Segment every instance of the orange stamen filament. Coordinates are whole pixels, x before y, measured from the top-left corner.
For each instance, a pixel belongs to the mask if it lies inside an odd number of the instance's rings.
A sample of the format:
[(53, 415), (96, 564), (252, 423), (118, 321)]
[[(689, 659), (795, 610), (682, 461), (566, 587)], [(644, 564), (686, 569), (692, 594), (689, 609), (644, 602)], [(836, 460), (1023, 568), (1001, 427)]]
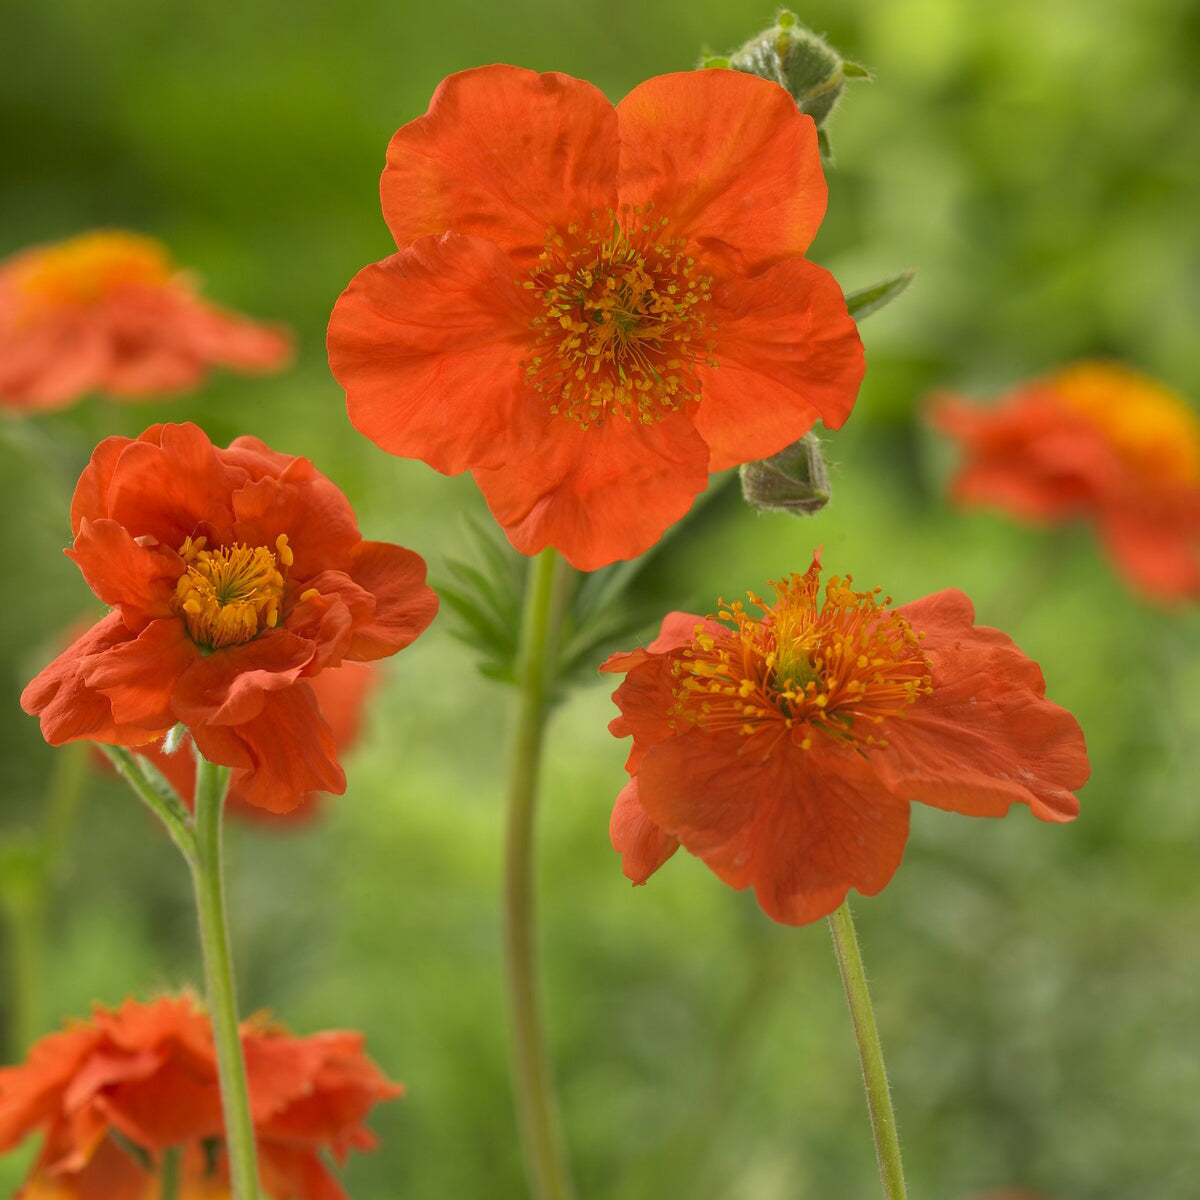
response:
[(879, 590), (859, 592), (850, 589), (851, 578), (832, 577), (826, 585), (824, 605), (817, 606), (818, 575), (815, 569), (775, 585), (776, 603), (770, 608), (751, 592), (750, 599), (764, 614), (757, 619), (739, 602), (723, 605), (713, 618), (732, 627), (716, 632), (699, 625), (692, 641), (675, 662), (675, 705), (671, 713), (677, 727), (688, 722), (709, 731), (736, 731), (746, 736), (769, 735), (764, 754), (784, 736), (803, 749), (810, 748), (818, 734), (861, 748), (888, 745), (876, 732), (885, 721), (903, 717), (911, 704), (931, 690), (928, 664), (919, 647), (920, 637), (903, 618), (887, 609), (891, 599), (878, 600)]
[(214, 550), (207, 550), (205, 537), (186, 539), (179, 552), (188, 567), (176, 583), (175, 602), (177, 610), (186, 622), (189, 634), (197, 644), (213, 649), (245, 643), (258, 635), (263, 629), (276, 627), (279, 619), (286, 584), (278, 565), (290, 566), (294, 558), (285, 535), (279, 535), (274, 552), (263, 546), (252, 547), (237, 543)]
[(713, 367), (711, 331), (716, 328), (707, 319), (712, 281), (684, 251), (684, 239), (660, 240), (668, 219), (650, 220), (650, 206), (627, 208), (619, 222), (616, 213), (594, 214), (587, 225), (571, 224), (564, 234), (551, 228), (538, 263), (522, 286), (535, 293), (542, 307), (530, 324), (536, 336), (533, 356), (524, 364), (527, 381), (547, 399), (552, 413), (565, 415), (585, 428), (612, 415), (650, 425), (700, 396), (695, 367), (700, 360)]

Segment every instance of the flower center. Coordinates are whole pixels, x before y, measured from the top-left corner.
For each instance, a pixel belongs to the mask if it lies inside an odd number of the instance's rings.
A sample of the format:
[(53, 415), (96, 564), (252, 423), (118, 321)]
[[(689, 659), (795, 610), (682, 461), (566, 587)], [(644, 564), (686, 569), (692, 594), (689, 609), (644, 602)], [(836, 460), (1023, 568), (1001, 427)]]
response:
[(274, 552), (263, 546), (251, 547), (239, 543), (208, 551), (205, 537), (186, 539), (179, 552), (188, 567), (176, 583), (175, 605), (186, 622), (189, 634), (197, 644), (213, 649), (245, 643), (278, 622), (285, 585), (279, 565), (290, 566), (294, 558), (285, 533), (276, 539)]
[(620, 222), (615, 213), (593, 214), (590, 224), (571, 224), (563, 234), (551, 227), (539, 261), (522, 285), (540, 300), (541, 310), (533, 319), (534, 353), (524, 364), (526, 378), (546, 399), (552, 413), (565, 415), (585, 428), (615, 414), (647, 425), (699, 398), (700, 386), (694, 370), (698, 361), (714, 367), (709, 310), (712, 281), (684, 251), (684, 239), (660, 240), (668, 218), (651, 219), (648, 206), (626, 209)]
[(1152, 483), (1166, 482), (1200, 487), (1200, 420), (1182, 398), (1162, 385), (1116, 363), (1092, 362), (1069, 367), (1052, 381), (1056, 392), (1070, 408), (1098, 429), (1137, 474)]
[(166, 282), (174, 272), (167, 250), (154, 239), (127, 233), (110, 231), (85, 234), (48, 248), (31, 256), (18, 277), (19, 286), (29, 297), (63, 305), (92, 305), (113, 291), (126, 286), (155, 286)]
[(931, 690), (928, 662), (920, 652), (920, 637), (902, 617), (887, 609), (891, 598), (878, 599), (879, 591), (852, 591), (850, 577), (832, 577), (826, 585), (824, 605), (818, 606), (819, 568), (816, 564), (807, 573), (773, 585), (777, 602), (770, 608), (751, 592), (750, 599), (764, 614), (756, 619), (738, 602), (723, 605), (714, 618), (732, 627), (715, 633), (700, 627), (675, 664), (675, 704), (671, 714), (676, 724), (689, 723), (708, 731), (736, 731), (745, 736), (770, 735), (764, 754), (784, 737), (807, 751), (818, 734), (861, 748), (888, 744), (874, 732), (886, 719), (902, 717), (909, 706)]

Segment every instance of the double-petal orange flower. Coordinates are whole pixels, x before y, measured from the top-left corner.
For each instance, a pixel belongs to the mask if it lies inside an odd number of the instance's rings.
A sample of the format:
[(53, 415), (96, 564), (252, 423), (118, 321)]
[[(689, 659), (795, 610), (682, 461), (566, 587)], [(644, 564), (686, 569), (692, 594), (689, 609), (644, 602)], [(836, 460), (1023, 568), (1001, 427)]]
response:
[(25, 689), (21, 705), (41, 718), (43, 734), (52, 745), (82, 739), (121, 745), (146, 744), (182, 722), (207, 760), (238, 769), (239, 794), (252, 804), (278, 812), (293, 808), (308, 791), (343, 792), (345, 783), (331, 729), (321, 716), (309, 679), (345, 661), (367, 661), (394, 654), (422, 632), (436, 614), (437, 598), (426, 585), (424, 560), (401, 546), (362, 540), (347, 499), (306, 460), (275, 452), (253, 437), (242, 437), (220, 450), (194, 425), (156, 425), (134, 440), (115, 436), (99, 444), (75, 491), (71, 514), (74, 558), (91, 589), (114, 610), (70, 646)]
[(582, 570), (640, 554), (685, 513), (711, 472), (774, 454), (799, 438), (819, 419), (838, 428), (852, 407), (863, 373), (862, 347), (836, 281), (804, 256), (825, 212), (826, 196), (814, 125), (780, 86), (736, 71), (714, 70), (656, 77), (638, 86), (615, 107), (593, 85), (567, 76), (494, 65), (453, 75), (440, 85), (425, 116), (401, 128), (391, 140), (381, 186), (383, 211), (400, 252), (359, 272), (335, 307), (329, 330), (330, 366), (346, 390), (351, 421), (386, 451), (423, 460), (445, 474), (471, 470), (495, 517), (517, 549), (529, 555), (551, 545)]
[[(158, 1175), (167, 1151), (181, 1152), (179, 1200), (218, 1200), (229, 1195), (218, 1072), (209, 1019), (185, 996), (140, 1003), (130, 999), (115, 1011), (97, 1007), (89, 1021), (73, 1021), (66, 1030), (41, 1039), (23, 1065), (0, 1069), (0, 1151), (8, 1151), (39, 1128), (45, 1138), (19, 1200), (148, 1200), (159, 1195)], [(337, 1030), (298, 1038), (267, 1022), (253, 1019), (242, 1024), (241, 1037), (264, 1193), (278, 1200), (348, 1200), (324, 1161), (326, 1151), (342, 1162), (351, 1149), (370, 1150), (377, 1142), (362, 1122), (376, 1103), (403, 1094), (364, 1054), (361, 1034)]]
[(613, 695), (622, 713), (609, 727), (616, 736), (634, 736), (627, 769), (631, 777), (614, 807), (610, 831), (628, 877), (643, 884), (682, 844), (734, 888), (753, 887), (764, 912), (779, 922), (802, 925), (837, 909), (851, 887), (872, 896), (889, 883), (907, 841), (910, 801), (974, 816), (1002, 816), (1013, 803), (1026, 804), (1042, 821), (1067, 821), (1079, 812), (1075, 792), (1090, 774), (1082, 732), (1069, 712), (1045, 699), (1042, 672), (1002, 632), (975, 625), (968, 597), (950, 589), (892, 609), (873, 592), (854, 591), (848, 578), (832, 577), (821, 594), (819, 561), (808, 572), (776, 585), (777, 600), (756, 618), (740, 603), (724, 606), (715, 619), (673, 612), (649, 648), (612, 656), (601, 669), (628, 676)]

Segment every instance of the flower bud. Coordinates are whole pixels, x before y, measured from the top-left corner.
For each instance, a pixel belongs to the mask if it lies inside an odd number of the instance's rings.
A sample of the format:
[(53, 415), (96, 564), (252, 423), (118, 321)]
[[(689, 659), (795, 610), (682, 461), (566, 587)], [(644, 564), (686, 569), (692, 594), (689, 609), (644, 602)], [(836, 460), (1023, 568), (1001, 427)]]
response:
[(825, 507), (831, 498), (831, 488), (826, 464), (816, 434), (810, 433), (770, 458), (741, 465), (740, 475), (744, 499), (758, 512), (781, 511), (798, 515), (813, 515)]
[(702, 65), (706, 67), (727, 67), (768, 79), (781, 85), (791, 94), (801, 111), (811, 116), (821, 132), (824, 149), (824, 133), (822, 126), (833, 110), (847, 78), (869, 78), (869, 72), (859, 65), (846, 61), (818, 35), (806, 27), (789, 10), (781, 10), (774, 25), (748, 41), (738, 50), (726, 57), (706, 57)]

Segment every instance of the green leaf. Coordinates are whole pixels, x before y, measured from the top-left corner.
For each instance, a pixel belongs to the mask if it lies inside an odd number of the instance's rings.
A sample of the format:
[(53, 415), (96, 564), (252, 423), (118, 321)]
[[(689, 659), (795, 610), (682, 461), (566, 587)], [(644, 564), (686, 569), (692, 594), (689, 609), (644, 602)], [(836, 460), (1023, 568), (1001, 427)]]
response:
[(850, 314), (855, 320), (859, 320), (885, 306), (907, 289), (915, 275), (915, 271), (910, 269), (901, 272), (871, 286), (846, 294), (845, 299)]

